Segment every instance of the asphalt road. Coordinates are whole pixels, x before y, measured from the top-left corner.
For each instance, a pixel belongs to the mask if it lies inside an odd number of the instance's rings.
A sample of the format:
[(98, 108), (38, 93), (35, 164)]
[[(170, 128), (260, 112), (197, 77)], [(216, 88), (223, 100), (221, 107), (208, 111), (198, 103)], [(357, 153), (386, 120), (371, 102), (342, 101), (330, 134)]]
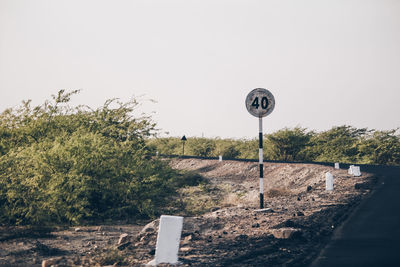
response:
[(376, 188), (369, 198), (363, 201), (335, 233), (332, 239), (322, 251), (318, 258), (311, 264), (312, 267), (347, 266), (400, 266), (400, 168), (396, 167), (360, 167), (366, 171), (374, 172), (379, 178), (378, 183)]

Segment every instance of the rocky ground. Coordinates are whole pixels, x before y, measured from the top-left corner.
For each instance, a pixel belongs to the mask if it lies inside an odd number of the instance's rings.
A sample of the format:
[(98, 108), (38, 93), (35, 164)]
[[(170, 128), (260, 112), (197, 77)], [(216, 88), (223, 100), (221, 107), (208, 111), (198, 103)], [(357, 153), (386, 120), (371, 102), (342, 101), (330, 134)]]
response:
[[(377, 178), (365, 172), (361, 177), (352, 177), (345, 169), (336, 170), (332, 167), (313, 164), (264, 163), (265, 210), (258, 211), (259, 195), (258, 162), (247, 162), (189, 159), (173, 159), (170, 164), (175, 168), (194, 171), (199, 173), (208, 180), (208, 185), (199, 190), (182, 189), (181, 197), (186, 198), (190, 192), (196, 192), (199, 202), (182, 202), (182, 205), (206, 206), (212, 211), (199, 216), (185, 217), (179, 258), (183, 266), (306, 266), (313, 260), (330, 237), (335, 228), (341, 224), (353, 209), (371, 190)], [(0, 266), (39, 266), (43, 263), (47, 266), (72, 266), (76, 265), (91, 266), (123, 265), (140, 266), (153, 259), (158, 227), (158, 219), (146, 225), (128, 225), (124, 224), (67, 228), (43, 233), (28, 230), (24, 235), (23, 230), (2, 228), (0, 236)], [(334, 176), (334, 191), (325, 191), (325, 174), (329, 170)]]

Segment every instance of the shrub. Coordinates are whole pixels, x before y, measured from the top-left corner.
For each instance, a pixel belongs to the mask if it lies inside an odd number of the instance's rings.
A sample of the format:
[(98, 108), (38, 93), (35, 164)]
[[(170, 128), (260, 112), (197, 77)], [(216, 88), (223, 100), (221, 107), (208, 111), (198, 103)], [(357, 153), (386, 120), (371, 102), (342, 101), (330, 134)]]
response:
[(215, 152), (216, 146), (215, 140), (211, 139), (203, 138), (189, 138), (187, 142), (187, 149), (189, 154), (192, 155), (197, 156), (208, 157), (215, 156)]
[[(18, 110), (8, 109), (0, 115), (1, 152), (0, 161), (0, 223), (15, 224), (44, 224), (65, 223), (76, 224), (93, 222), (97, 220), (114, 219), (122, 219), (132, 217), (152, 217), (157, 215), (161, 207), (165, 206), (170, 195), (176, 192), (177, 187), (185, 184), (187, 176), (170, 168), (167, 163), (151, 156), (154, 152), (146, 143), (146, 139), (153, 134), (155, 124), (147, 117), (134, 117), (133, 112), (138, 103), (134, 100), (124, 103), (114, 100), (109, 100), (100, 108), (93, 110), (84, 107), (72, 108), (67, 104), (70, 98), (76, 91), (69, 93), (61, 90), (58, 95), (53, 97), (53, 101), (46, 101), (43, 105), (31, 108), (28, 100)], [(190, 178), (187, 182), (192, 185), (200, 179)]]

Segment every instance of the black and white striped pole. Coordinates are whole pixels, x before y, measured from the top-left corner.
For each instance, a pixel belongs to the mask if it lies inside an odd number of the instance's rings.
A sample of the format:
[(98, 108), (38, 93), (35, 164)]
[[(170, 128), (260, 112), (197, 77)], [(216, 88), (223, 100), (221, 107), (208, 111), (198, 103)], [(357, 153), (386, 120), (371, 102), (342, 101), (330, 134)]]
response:
[(273, 110), (275, 106), (275, 101), (274, 97), (271, 92), (263, 88), (256, 88), (249, 93), (246, 98), (246, 107), (250, 114), (259, 118), (259, 164), (260, 182), (259, 180), (260, 186), (260, 209), (264, 209), (264, 189), (263, 180), (264, 176), (263, 169), (263, 127), (262, 118), (270, 114)]
[(260, 117), (259, 120), (259, 168), (260, 176), (259, 174), (260, 180), (259, 182), (260, 186), (260, 198), (259, 196), (260, 202), (260, 209), (263, 209), (264, 207), (264, 195), (263, 176), (263, 134), (262, 121), (262, 117)]

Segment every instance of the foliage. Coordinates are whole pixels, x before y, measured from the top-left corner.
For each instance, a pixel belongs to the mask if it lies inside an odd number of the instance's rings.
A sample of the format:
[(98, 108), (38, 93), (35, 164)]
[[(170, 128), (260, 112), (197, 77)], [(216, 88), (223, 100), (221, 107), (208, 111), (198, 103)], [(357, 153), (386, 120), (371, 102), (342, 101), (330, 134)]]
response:
[(357, 145), (357, 149), (359, 152), (358, 156), (360, 161), (364, 163), (371, 164), (394, 165), (400, 165), (400, 140), (399, 136), (395, 136), (396, 130), (392, 130), (388, 131), (376, 131), (374, 132)]
[(286, 128), (276, 132), (272, 134), (267, 135), (266, 152), (270, 152), (267, 155), (268, 158), (274, 160), (292, 161), (301, 160), (305, 160), (304, 150), (309, 143), (313, 133), (307, 133), (305, 129), (297, 127), (293, 129)]
[(149, 140), (148, 141), (148, 145), (161, 154), (170, 155), (181, 155), (182, 153), (182, 142), (180, 138), (172, 137), (169, 137), (165, 138), (153, 138)]
[(317, 161), (338, 162), (356, 162), (358, 152), (356, 146), (367, 133), (368, 132), (366, 128), (360, 129), (348, 126), (340, 126), (338, 127), (334, 127), (327, 131), (314, 135), (311, 141), (312, 145), (313, 146), (309, 148), (309, 152), (314, 156), (310, 157)]
[[(185, 143), (185, 155), (201, 156), (208, 157), (217, 157), (221, 155), (224, 158), (253, 158), (258, 155), (258, 151), (256, 152), (252, 149), (254, 144), (258, 143), (254, 140), (236, 140), (232, 139), (208, 138), (195, 138), (189, 138)], [(168, 137), (164, 138), (153, 138), (148, 140), (148, 145), (152, 147), (153, 150), (157, 151), (161, 154), (172, 155), (182, 155), (182, 141), (177, 137)]]
[(215, 156), (216, 145), (214, 139), (200, 138), (191, 138), (191, 139), (187, 141), (188, 145), (187, 149), (189, 154), (191, 154), (197, 156), (208, 157)]
[[(78, 91), (66, 92), (62, 90), (42, 105), (31, 107), (31, 101), (26, 101), (18, 108), (5, 110), (0, 116), (0, 224), (15, 224), (48, 225), (58, 223), (80, 224), (94, 222), (100, 220), (154, 217), (176, 204), (176, 196), (184, 195), (186, 199), (180, 202), (184, 210), (193, 209), (197, 212), (214, 207), (216, 202), (213, 198), (196, 200), (196, 194), (209, 189), (202, 177), (195, 173), (179, 172), (170, 168), (165, 160), (155, 157), (155, 153), (182, 155), (182, 141), (177, 137), (161, 138), (153, 138), (156, 124), (147, 116), (134, 116), (138, 103), (135, 99), (124, 103), (114, 99), (109, 100), (101, 107), (94, 110), (86, 106), (70, 107), (69, 101)], [(287, 128), (264, 136), (265, 159), (292, 161), (316, 161), (395, 165), (400, 165), (400, 138), (396, 130), (384, 131), (369, 130), (365, 128), (359, 129), (347, 125), (334, 127), (327, 131), (317, 133), (298, 127), (291, 129)], [(185, 155), (192, 155), (210, 157), (221, 155), (225, 158), (258, 158), (258, 140), (207, 138), (197, 138), (189, 137), (185, 144)]]
[[(291, 161), (324, 162), (334, 162), (368, 164), (395, 165), (400, 165), (400, 138), (396, 130), (384, 131), (369, 130), (365, 128), (358, 129), (350, 126), (345, 125), (333, 127), (329, 130), (321, 132), (308, 131), (304, 128), (296, 127), (292, 129), (288, 128), (283, 129), (271, 134), (264, 135), (264, 159), (269, 160)], [(254, 139), (248, 140), (244, 139), (194, 138), (188, 137), (185, 148), (185, 155), (189, 155), (213, 157), (221, 155), (225, 158), (237, 158), (258, 159), (258, 140)], [(181, 142), (179, 138), (165, 138), (149, 139), (155, 150), (161, 151), (165, 154), (170, 154), (181, 155)], [(178, 149), (169, 149), (174, 146)]]
[(78, 91), (68, 92), (61, 90), (51, 101), (47, 101), (42, 105), (32, 108), (29, 101), (24, 102), (21, 107), (4, 111), (0, 116), (0, 223), (13, 224), (44, 224), (65, 223), (76, 224), (108, 219), (123, 219), (131, 217), (152, 217), (156, 215), (179, 186), (192, 185), (197, 183), (199, 178), (172, 170), (166, 162), (152, 157), (154, 152), (145, 141), (153, 134), (155, 125), (149, 117), (133, 117), (138, 102), (134, 100), (123, 103), (115, 99), (106, 101), (103, 106), (95, 110), (81, 106), (72, 109), (68, 104), (70, 98)]
[(228, 159), (238, 158), (240, 154), (240, 151), (236, 144), (235, 140), (229, 139), (223, 139), (221, 140), (217, 139), (216, 142), (216, 147), (215, 152), (216, 156), (217, 156), (221, 155), (223, 158)]

